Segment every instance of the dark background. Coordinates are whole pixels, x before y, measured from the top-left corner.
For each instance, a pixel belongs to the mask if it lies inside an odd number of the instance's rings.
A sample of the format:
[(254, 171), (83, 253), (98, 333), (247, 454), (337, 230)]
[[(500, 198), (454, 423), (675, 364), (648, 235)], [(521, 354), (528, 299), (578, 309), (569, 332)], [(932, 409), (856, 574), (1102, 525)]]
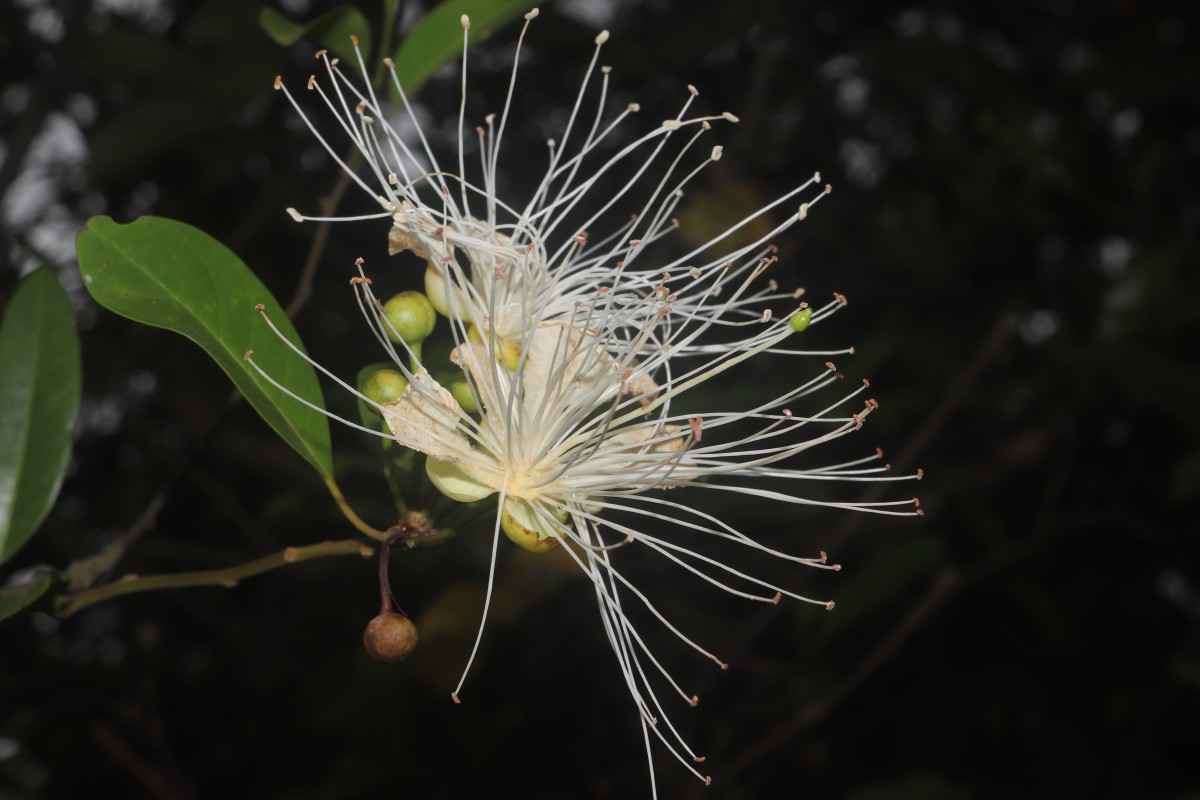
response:
[[(854, 444), (885, 447), (897, 469), (924, 468), (921, 520), (737, 506), (719, 513), (777, 547), (830, 551), (842, 573), (790, 576), (793, 587), (838, 600), (833, 614), (796, 602), (766, 609), (729, 600), (650, 557), (625, 559), (635, 583), (656, 589), (665, 611), (733, 664), (726, 674), (645, 623), (656, 651), (704, 702), (673, 712), (715, 779), (707, 790), (657, 748), (660, 796), (857, 798), (1200, 797), (1200, 559), (1197, 542), (1200, 273), (1197, 269), (1200, 13), (1131, 2), (911, 3), (548, 2), (532, 30), (503, 175), (517, 197), (544, 163), (543, 141), (573, 97), (597, 27), (611, 28), (614, 103), (641, 102), (640, 128), (672, 114), (693, 82), (703, 111), (734, 110), (743, 123), (716, 131), (726, 157), (697, 184), (683, 213), (694, 228), (729, 223), (820, 169), (835, 193), (781, 240), (781, 281), (850, 296), (846, 311), (813, 333), (830, 346), (855, 344), (847, 375), (870, 378), (881, 407)], [(424, 635), (418, 653), (399, 668), (369, 662), (358, 639), (379, 601), (374, 562), (335, 558), (251, 578), (235, 589), (202, 588), (128, 596), (58, 622), (43, 609), (0, 623), (0, 797), (479, 797), (510, 791), (536, 798), (646, 796), (641, 734), (586, 585), (558, 560), (502, 551), (499, 598), (460, 707), (448, 700), (478, 621), (489, 546), (486, 534), (395, 558), (394, 590)], [(225, 567), (294, 545), (353, 535), (312, 471), (243, 405), (229, 409), (230, 383), (200, 350), (177, 336), (126, 321), (96, 306), (81, 288), (71, 240), (87, 216), (159, 214), (197, 225), (233, 248), (286, 304), (318, 230), (291, 222), (284, 207), (314, 209), (338, 178), (270, 84), (278, 72), (298, 87), (311, 69), (311, 47), (279, 48), (257, 29), (255, 6), (237, 1), (100, 3), (30, 0), (1, 9), (0, 301), (34, 265), (51, 264), (73, 295), (82, 339), (86, 388), (73, 465), (54, 513), (0, 579), (40, 563), (60, 567), (107, 544), (161, 497), (158, 519), (112, 575)], [(386, 286), (418, 288), (420, 271), (386, 261), (380, 228), (358, 222), (333, 227), (298, 327), (316, 358), (347, 377), (378, 356), (344, 285), (355, 256), (386, 269)], [(340, 480), (362, 516), (386, 526), (388, 503), (372, 441), (335, 429)], [(472, 55), (472, 120), (499, 107), (515, 25)], [(456, 74), (443, 73), (418, 98), (443, 132), (454, 129)], [(731, 393), (796, 377), (767, 361)], [(353, 415), (353, 405), (330, 386), (330, 406)], [(860, 488), (845, 484), (828, 496), (858, 500)], [(368, 208), (352, 193), (346, 212)]]

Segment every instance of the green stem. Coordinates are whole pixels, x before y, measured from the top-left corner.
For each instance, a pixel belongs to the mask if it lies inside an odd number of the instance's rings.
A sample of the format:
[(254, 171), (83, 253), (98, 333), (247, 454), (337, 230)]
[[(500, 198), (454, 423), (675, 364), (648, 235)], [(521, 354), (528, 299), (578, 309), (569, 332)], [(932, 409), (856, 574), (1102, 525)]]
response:
[(332, 477), (327, 476), (323, 479), (333, 498), (348, 521), (362, 534), (378, 541), (385, 541), (388, 537), (388, 533), (374, 528), (359, 517), (349, 505), (339, 487)]
[(408, 510), (408, 506), (405, 500), (401, 489), (393, 471), (394, 460), (391, 456), (392, 449), (395, 445), (393, 440), (389, 438), (381, 439), (384, 464), (384, 475), (398, 512), (399, 518), (403, 519)]
[(149, 576), (127, 575), (113, 582), (65, 596), (57, 612), (59, 618), (65, 618), (88, 606), (127, 594), (164, 589), (216, 585), (232, 588), (242, 579), (294, 563), (321, 558), (350, 555), (369, 557), (375, 552), (372, 547), (357, 540), (337, 540), (299, 547), (289, 547), (280, 552), (239, 565), (223, 569)]

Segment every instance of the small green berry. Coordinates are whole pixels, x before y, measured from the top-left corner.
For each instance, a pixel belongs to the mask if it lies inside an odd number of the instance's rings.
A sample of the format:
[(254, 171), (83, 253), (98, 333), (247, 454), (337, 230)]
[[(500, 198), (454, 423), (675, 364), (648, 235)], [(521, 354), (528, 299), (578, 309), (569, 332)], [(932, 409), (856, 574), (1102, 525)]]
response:
[(436, 312), (432, 304), (424, 294), (414, 291), (406, 291), (395, 295), (383, 305), (383, 310), (389, 325), (385, 326), (389, 338), (398, 343), (402, 341), (415, 345), (423, 341), (432, 333), (436, 320)]

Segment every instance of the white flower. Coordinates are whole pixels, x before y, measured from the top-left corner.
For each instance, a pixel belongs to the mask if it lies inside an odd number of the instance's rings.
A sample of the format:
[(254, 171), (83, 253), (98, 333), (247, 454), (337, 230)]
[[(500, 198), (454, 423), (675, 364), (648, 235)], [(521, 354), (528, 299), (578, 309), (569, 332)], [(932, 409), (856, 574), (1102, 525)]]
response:
[[(833, 607), (749, 574), (706, 554), (705, 540), (718, 540), (801, 565), (837, 570), (825, 558), (791, 555), (756, 541), (733, 525), (687, 503), (690, 493), (716, 492), (793, 505), (820, 505), (892, 515), (919, 515), (916, 500), (828, 503), (803, 497), (799, 482), (909, 480), (921, 475), (890, 475), (877, 450), (848, 463), (803, 469), (795, 463), (808, 449), (856, 431), (878, 404), (864, 397), (866, 382), (845, 392), (830, 356), (853, 351), (811, 352), (790, 348), (791, 339), (846, 305), (841, 295), (815, 311), (762, 276), (776, 260), (768, 239), (799, 220), (824, 192), (812, 179), (753, 216), (767, 214), (805, 191), (813, 195), (768, 236), (714, 258), (703, 256), (749, 219), (678, 259), (649, 264), (645, 246), (674, 230), (670, 218), (682, 186), (721, 153), (718, 147), (695, 168), (684, 167), (691, 145), (708, 130), (708, 118), (684, 118), (694, 90), (678, 116), (607, 156), (599, 156), (600, 145), (629, 109), (604, 123), (607, 71), (603, 69), (596, 114), (587, 125), (579, 121), (595, 58), (560, 143), (551, 145), (547, 170), (532, 198), (514, 207), (495, 196), (495, 174), (509, 106), (478, 135), (479, 181), (465, 180), (468, 145), (461, 138), (454, 170), (441, 169), (422, 135), (419, 156), (385, 123), (372, 89), (360, 90), (326, 59), (332, 90), (309, 83), (327, 99), (348, 138), (364, 154), (376, 188), (356, 176), (392, 221), (391, 244), (426, 257), (455, 341), (452, 359), (464, 372), (478, 414), (469, 413), (407, 352), (397, 351), (392, 330), (364, 272), (352, 280), (361, 308), (409, 385), (400, 399), (377, 407), (396, 442), (425, 454), (429, 478), (449, 498), (465, 502), (497, 497), (485, 622), (501, 533), (533, 552), (561, 545), (593, 585), (605, 631), (642, 722), (647, 751), (656, 737), (699, 778), (698, 758), (674, 727), (655, 687), (668, 686), (688, 705), (698, 701), (661, 665), (631, 621), (630, 606), (642, 605), (678, 638), (724, 668), (726, 664), (662, 615), (649, 596), (627, 580), (619, 566), (624, 557), (648, 550), (725, 591), (753, 601), (773, 603), (787, 597)], [(766, 352), (790, 359), (819, 357), (795, 387), (745, 410), (682, 414), (675, 409), (695, 403), (694, 390)], [(588, 195), (596, 176), (624, 166), (640, 177), (661, 160), (664, 174), (637, 209), (593, 241), (583, 231), (601, 227), (636, 182), (599, 202)], [(686, 128), (693, 135), (669, 158), (664, 147)], [(474, 649), (453, 696), (456, 702), (475, 653)], [(773, 318), (770, 308), (784, 304), (786, 313)], [(789, 410), (802, 399), (810, 412)]]

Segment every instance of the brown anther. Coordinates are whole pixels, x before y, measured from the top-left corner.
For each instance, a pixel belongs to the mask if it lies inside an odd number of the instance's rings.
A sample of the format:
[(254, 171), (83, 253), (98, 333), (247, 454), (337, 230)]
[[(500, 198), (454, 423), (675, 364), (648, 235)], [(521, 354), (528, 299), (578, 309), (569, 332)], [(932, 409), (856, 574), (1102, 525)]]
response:
[(919, 468), (918, 467), (916, 474), (917, 479), (919, 480), (923, 478), (923, 469)]
[(847, 299), (843, 294), (835, 292), (834, 295), (836, 301), (842, 306), (847, 306)]
[(361, 257), (357, 257), (354, 263), (357, 266), (362, 266), (365, 262), (363, 258)]
[(840, 572), (842, 568), (843, 567), (839, 564), (834, 564), (829, 567), (834, 571)]
[(456, 704), (461, 704), (461, 701), (456, 693), (452, 692), (451, 695), (452, 701)]
[(848, 354), (853, 355), (854, 355), (856, 351), (854, 347), (852, 345), (848, 350)]
[(576, 235), (572, 237), (573, 241), (582, 246), (586, 245), (587, 241), (586, 237), (582, 235)]
[(694, 756), (692, 760), (696, 763), (704, 763), (706, 759), (706, 757)]
[(704, 778), (706, 786), (711, 785), (712, 781), (712, 780), (711, 776), (705, 776), (705, 778)]
[(836, 367), (833, 362), (829, 361), (827, 361), (826, 363), (825, 361), (825, 366), (831, 371), (836, 371)]
[(782, 598), (782, 592), (777, 591), (775, 595), (772, 600), (773, 604), (777, 605), (781, 602)]
[(864, 378), (863, 380), (863, 384), (864, 388), (870, 387), (869, 380)]
[(677, 228), (680, 227), (680, 223), (678, 219), (679, 218), (671, 218), (670, 222), (673, 228)]
[(306, 88), (309, 90), (313, 90), (315, 86), (315, 75), (310, 75), (307, 81)]
[(447, 229), (443, 226), (439, 226), (432, 232), (432, 236), (439, 237), (443, 236), (446, 230)]
[(349, 36), (352, 43), (356, 48), (359, 44), (359, 40), (357, 36), (352, 34)]
[(693, 695), (688, 703), (691, 707), (695, 707), (699, 704), (699, 699), (697, 695)]
[(277, 75), (274, 80), (274, 89), (278, 90), (282, 88), (282, 79), (281, 75)]
[(694, 437), (697, 442), (700, 442), (702, 438), (702, 417), (698, 416), (697, 417), (689, 418), (688, 422)]
[(863, 419), (856, 413), (850, 415), (855, 424), (855, 431), (861, 428), (863, 424)]
[(360, 102), (356, 105), (355, 109), (355, 113), (362, 115), (366, 108), (366, 100), (360, 100)]
[(778, 246), (773, 244), (768, 244), (769, 251), (773, 254), (777, 253), (779, 250)]
[(821, 550), (820, 553), (819, 560), (821, 563), (825, 563), (827, 559), (827, 555), (826, 551)]
[(916, 512), (917, 517), (918, 516), (924, 516), (924, 510), (918, 508)]
[(889, 463), (885, 463), (884, 468), (884, 470), (890, 472), (892, 468), (891, 464)]
[(483, 137), (485, 132), (483, 128), (480, 126), (476, 126), (476, 128), (477, 136), (482, 137)]
[(616, 267), (620, 268), (623, 267), (624, 263), (621, 259), (616, 262)]
[(913, 498), (913, 502), (914, 506), (918, 508), (920, 507), (920, 503), (919, 498)]
[(784, 408), (781, 412), (785, 418), (791, 418), (793, 415), (789, 408)]
[(597, 294), (606, 294), (611, 291), (611, 287), (605, 285), (601, 285), (597, 290)]
[(261, 312), (265, 310), (265, 305), (261, 303), (259, 303), (254, 306), (254, 310)]
[(250, 361), (252, 357), (254, 352), (252, 349), (245, 351), (244, 360)]
[(530, 242), (526, 247), (525, 252), (527, 254), (532, 253), (535, 248), (535, 247), (534, 243)]
[(830, 601), (825, 606), (826, 610), (832, 610), (836, 607), (834, 601)]
[(450, 263), (454, 260), (452, 256), (448, 255), (439, 260), (442, 265)]
[(314, 54), (315, 58), (319, 59), (326, 55), (328, 51), (325, 49), (318, 49)]
[(370, 278), (357, 276), (350, 278), (350, 285), (371, 285), (372, 281)]
[(719, 662), (720, 669), (724, 671), (728, 671), (729, 667), (729, 665), (728, 664), (723, 662)]
[(641, 239), (632, 239), (628, 242), (630, 246), (637, 246), (643, 243)]
[(882, 449), (877, 447), (876, 450), (876, 458), (881, 459), (883, 458), (884, 452)]
[(300, 553), (296, 547), (287, 547), (283, 552), (283, 558), (285, 562), (290, 563), (294, 562)]
[(395, 64), (392, 58), (388, 57), (381, 60), (383, 64), (390, 69), (394, 69)]

